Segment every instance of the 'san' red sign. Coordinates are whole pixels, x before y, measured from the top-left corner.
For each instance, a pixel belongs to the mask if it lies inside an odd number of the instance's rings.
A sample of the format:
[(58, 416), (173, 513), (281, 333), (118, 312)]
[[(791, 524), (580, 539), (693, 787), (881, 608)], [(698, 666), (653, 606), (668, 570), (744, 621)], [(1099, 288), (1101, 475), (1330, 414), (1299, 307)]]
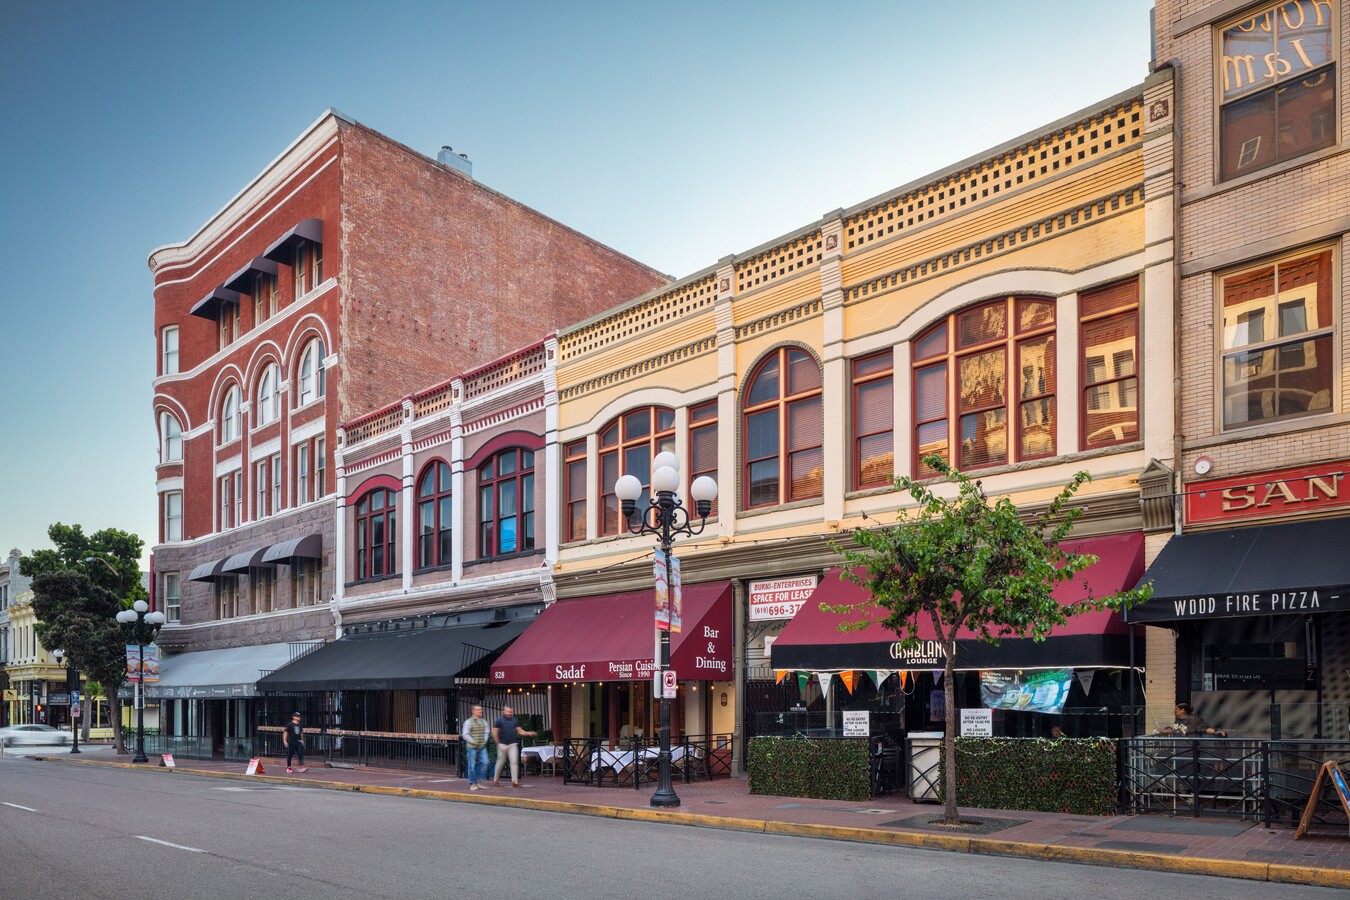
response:
[(1350, 471), (1350, 460), (1203, 481), (1187, 483), (1185, 501), (1186, 523), (1193, 524), (1279, 517), (1350, 506), (1350, 485), (1345, 477)]

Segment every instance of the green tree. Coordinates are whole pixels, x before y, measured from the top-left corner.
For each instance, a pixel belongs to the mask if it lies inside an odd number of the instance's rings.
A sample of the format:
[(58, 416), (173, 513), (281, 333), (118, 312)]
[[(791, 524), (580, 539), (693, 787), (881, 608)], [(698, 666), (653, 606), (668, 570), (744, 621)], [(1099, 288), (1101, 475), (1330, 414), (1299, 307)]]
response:
[[(47, 530), (54, 549), (39, 550), (20, 559), (20, 573), (33, 578), (34, 608), (37, 635), (44, 647), (64, 649), (69, 663), (93, 681), (107, 687), (110, 707), (117, 709), (116, 695), (125, 681), (125, 644), (136, 641), (133, 629), (115, 622), (115, 614), (148, 597), (140, 579), (140, 559), (144, 542), (134, 534), (109, 527), (86, 536), (81, 526), (56, 523)], [(119, 752), (123, 747), (120, 716), (114, 714), (112, 725)], [(90, 716), (83, 717), (87, 727)]]
[(945, 732), (945, 824), (958, 825), (955, 739), (956, 733), (955, 672), (958, 634), (964, 629), (996, 644), (1000, 638), (1044, 639), (1053, 628), (1082, 612), (1105, 609), (1120, 610), (1148, 599), (1150, 585), (1098, 598), (1089, 596), (1063, 606), (1051, 595), (1056, 585), (1071, 580), (1098, 561), (1094, 555), (1066, 553), (1060, 545), (1084, 510), (1069, 503), (1090, 475), (1080, 471), (1038, 515), (1024, 518), (1007, 497), (991, 503), (979, 483), (932, 455), (923, 461), (956, 489), (954, 496), (944, 497), (925, 484), (906, 477), (897, 479), (896, 488), (909, 493), (918, 506), (912, 514), (901, 513), (897, 525), (857, 529), (851, 534), (855, 545), (842, 551), (852, 571), (848, 577), (869, 589), (873, 599), (855, 604), (822, 605), (822, 609), (847, 616), (839, 630), (857, 630), (876, 622), (897, 635), (903, 646), (917, 646), (921, 621), (932, 623), (944, 652)]

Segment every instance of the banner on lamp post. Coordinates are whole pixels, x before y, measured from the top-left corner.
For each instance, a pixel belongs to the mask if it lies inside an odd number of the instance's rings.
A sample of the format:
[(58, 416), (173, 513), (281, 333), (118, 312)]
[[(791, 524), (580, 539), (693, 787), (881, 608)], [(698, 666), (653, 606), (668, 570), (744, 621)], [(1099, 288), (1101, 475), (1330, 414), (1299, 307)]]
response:
[(669, 569), (666, 555), (662, 550), (658, 549), (655, 554), (654, 566), (655, 586), (655, 614), (656, 628), (665, 631), (670, 630), (671, 624), (669, 578)]
[(682, 598), (681, 561), (677, 558), (672, 556), (669, 561), (670, 620), (669, 629), (672, 634), (681, 633)]

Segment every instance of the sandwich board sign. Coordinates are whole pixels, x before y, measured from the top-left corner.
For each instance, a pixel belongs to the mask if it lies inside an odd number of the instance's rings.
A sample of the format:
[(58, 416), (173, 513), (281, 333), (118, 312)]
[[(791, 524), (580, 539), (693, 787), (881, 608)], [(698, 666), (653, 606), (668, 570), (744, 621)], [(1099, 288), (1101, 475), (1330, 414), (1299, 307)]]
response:
[(1306, 806), (1295, 833), (1296, 840), (1304, 836), (1312, 822), (1316, 809), (1319, 804), (1327, 782), (1329, 781), (1338, 800), (1346, 814), (1350, 817), (1350, 788), (1345, 775), (1335, 760), (1328, 760), (1320, 768)]

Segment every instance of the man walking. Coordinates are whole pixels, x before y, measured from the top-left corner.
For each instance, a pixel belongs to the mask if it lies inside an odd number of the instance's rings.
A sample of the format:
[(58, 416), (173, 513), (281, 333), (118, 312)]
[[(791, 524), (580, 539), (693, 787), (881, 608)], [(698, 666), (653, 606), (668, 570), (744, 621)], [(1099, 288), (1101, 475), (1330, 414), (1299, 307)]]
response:
[(488, 738), (488, 725), (483, 717), (483, 709), (481, 705), (473, 705), (471, 716), (464, 721), (461, 731), (461, 737), (465, 750), (465, 768), (471, 792), (481, 789), (478, 782), (486, 773), (488, 758), (486, 749)]
[(512, 707), (504, 706), (500, 717), (494, 721), (492, 729), (493, 738), (497, 745), (497, 759), (493, 784), (498, 787), (502, 771), (509, 758), (512, 786), (519, 789), (520, 736), (536, 736), (537, 732), (523, 730), (514, 716)]
[(304, 753), (303, 730), (301, 722), (301, 715), (298, 711), (293, 713), (291, 721), (283, 732), (283, 744), (287, 750), (286, 772), (292, 773), (292, 758), (298, 754), (299, 772), (306, 772), (307, 768), (304, 764)]

